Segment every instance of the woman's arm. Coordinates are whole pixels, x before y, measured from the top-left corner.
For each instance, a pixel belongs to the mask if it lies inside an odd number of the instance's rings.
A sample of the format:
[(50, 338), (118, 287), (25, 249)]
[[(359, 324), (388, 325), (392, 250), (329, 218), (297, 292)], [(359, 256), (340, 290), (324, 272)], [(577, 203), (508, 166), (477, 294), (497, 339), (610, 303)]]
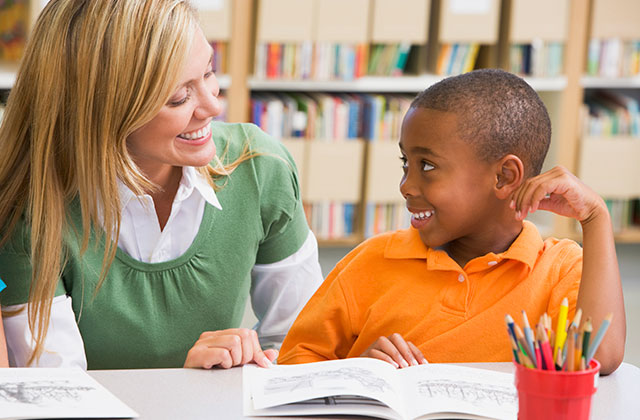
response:
[[(79, 331), (71, 304), (71, 298), (63, 295), (53, 298), (51, 310), (51, 316), (43, 353), (39, 360), (31, 366), (38, 367), (79, 367), (86, 370), (87, 364), (83, 341)], [(26, 304), (4, 307), (5, 311), (21, 311), (16, 315), (3, 317), (4, 328), (10, 365), (16, 367), (25, 367), (33, 349), (32, 337), (28, 324)]]
[(309, 231), (307, 238), (298, 251), (283, 260), (269, 264), (256, 264), (252, 271), (252, 285), (251, 292), (252, 308), (259, 321), (255, 327), (263, 348), (280, 348), (285, 336), (301, 310), (323, 281), (322, 273), (318, 260), (318, 248), (317, 241), (313, 233)]
[[(5, 335), (4, 333), (3, 322), (0, 322), (0, 364), (0, 368), (9, 366), (8, 359), (6, 344)], [(1, 321), (2, 316), (0, 314), (0, 321)], [(1, 312), (1, 307), (0, 310)]]

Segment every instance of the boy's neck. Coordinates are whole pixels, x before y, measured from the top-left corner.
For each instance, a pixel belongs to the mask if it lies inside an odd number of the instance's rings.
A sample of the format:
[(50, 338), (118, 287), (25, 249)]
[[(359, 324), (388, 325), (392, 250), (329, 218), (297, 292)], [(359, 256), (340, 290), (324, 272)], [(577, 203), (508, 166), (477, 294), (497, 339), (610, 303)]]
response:
[(499, 254), (505, 252), (512, 244), (522, 231), (523, 225), (521, 221), (514, 220), (513, 222), (496, 225), (491, 229), (486, 230), (484, 234), (478, 236), (461, 238), (445, 244), (437, 248), (445, 251), (462, 269), (471, 260), (485, 255), (490, 253)]

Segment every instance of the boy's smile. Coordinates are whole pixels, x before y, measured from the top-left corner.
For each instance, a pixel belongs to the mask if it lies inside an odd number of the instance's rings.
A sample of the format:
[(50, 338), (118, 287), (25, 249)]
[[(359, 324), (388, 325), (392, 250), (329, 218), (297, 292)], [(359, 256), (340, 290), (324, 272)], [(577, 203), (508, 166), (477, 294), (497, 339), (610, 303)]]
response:
[(475, 151), (475, 146), (459, 137), (459, 117), (454, 113), (422, 108), (410, 108), (403, 122), (400, 144), (404, 173), (399, 188), (405, 198), (407, 207), (412, 216), (411, 225), (418, 230), (423, 243), (431, 247), (444, 247), (451, 253), (457, 247), (461, 247), (472, 253), (485, 254), (496, 236), (496, 224), (500, 223), (504, 203), (495, 196), (496, 177), (494, 165), (479, 158)]

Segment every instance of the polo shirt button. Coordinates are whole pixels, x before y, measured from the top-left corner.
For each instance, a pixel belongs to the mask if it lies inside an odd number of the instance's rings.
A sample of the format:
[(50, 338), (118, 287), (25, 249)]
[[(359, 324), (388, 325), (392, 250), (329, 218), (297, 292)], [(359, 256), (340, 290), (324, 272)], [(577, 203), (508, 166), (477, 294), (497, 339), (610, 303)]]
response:
[(499, 262), (495, 261), (489, 261), (488, 264), (489, 266), (493, 266), (497, 264)]
[(458, 279), (459, 282), (464, 282), (465, 278), (463, 274), (459, 274)]

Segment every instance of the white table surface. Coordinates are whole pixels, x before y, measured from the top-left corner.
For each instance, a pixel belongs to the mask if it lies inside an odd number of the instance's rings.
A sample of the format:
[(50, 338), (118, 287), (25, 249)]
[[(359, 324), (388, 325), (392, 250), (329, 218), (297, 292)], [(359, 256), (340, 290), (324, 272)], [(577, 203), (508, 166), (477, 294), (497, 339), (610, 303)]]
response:
[[(233, 368), (227, 370), (163, 369), (89, 371), (89, 374), (140, 415), (141, 420), (212, 419), (246, 419), (242, 414), (242, 368)], [(624, 363), (613, 374), (599, 379), (598, 389), (592, 400), (591, 420), (640, 419), (640, 368)], [(461, 365), (513, 373), (514, 369), (512, 363), (470, 363)]]

